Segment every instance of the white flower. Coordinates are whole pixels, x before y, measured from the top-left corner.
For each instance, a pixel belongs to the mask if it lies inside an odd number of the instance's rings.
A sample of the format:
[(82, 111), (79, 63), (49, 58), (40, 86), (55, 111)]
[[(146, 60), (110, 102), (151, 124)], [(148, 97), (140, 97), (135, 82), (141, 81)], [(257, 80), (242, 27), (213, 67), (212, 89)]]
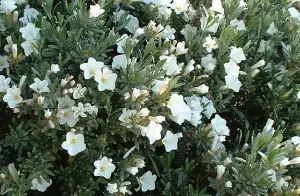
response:
[(79, 120), (79, 119), (75, 117), (71, 108), (69, 108), (67, 109), (61, 110), (58, 114), (58, 116), (60, 120), (60, 124), (62, 125), (68, 123), (66, 124), (70, 127), (74, 127)]
[(186, 120), (190, 121), (191, 119), (191, 110), (188, 105), (184, 102), (183, 97), (182, 95), (174, 94), (172, 94), (171, 97), (168, 102), (167, 107), (170, 108), (172, 114), (173, 115), (169, 117), (175, 122), (180, 125)]
[(97, 115), (98, 111), (98, 110), (97, 106), (93, 106), (89, 103), (84, 104), (85, 108), (84, 107), (84, 112), (88, 112), (90, 115), (94, 113), (95, 114)]
[(171, 40), (175, 39), (174, 33), (177, 31), (169, 25), (167, 25), (161, 33), (161, 35), (160, 33), (161, 38), (169, 40)]
[(149, 115), (150, 111), (146, 108), (142, 108), (136, 115), (138, 117), (147, 117)]
[(165, 121), (165, 117), (163, 116), (157, 116), (155, 117), (149, 116), (149, 120), (152, 121), (159, 123), (163, 123), (161, 122)]
[(212, 114), (216, 112), (216, 110), (213, 105), (213, 102), (205, 97), (204, 96), (201, 100), (202, 105), (203, 105), (207, 106), (203, 109), (205, 109), (203, 113), (204, 113), (205, 117), (206, 116), (209, 120), (210, 118), (212, 115)]
[(222, 136), (229, 136), (229, 133), (230, 131), (226, 124), (227, 123), (225, 119), (221, 118), (217, 113), (214, 118), (214, 119), (211, 120), (212, 128), (216, 133), (217, 135)]
[(261, 60), (252, 66), (251, 67), (252, 70), (256, 70), (254, 69), (261, 67), (265, 65), (265, 60)]
[[(138, 18), (135, 17), (129, 14), (127, 14), (126, 20), (128, 20), (128, 23), (123, 27), (126, 29), (131, 33), (132, 33), (132, 34), (136, 32), (136, 31), (139, 27), (139, 22)], [(114, 13), (116, 16), (116, 20), (119, 21), (121, 17), (125, 14), (127, 13), (123, 10), (118, 11), (120, 12)]]
[(267, 31), (265, 32), (268, 34), (272, 36), (273, 34), (277, 32), (277, 29), (274, 22), (272, 22), (269, 27)]
[(85, 87), (83, 87), (83, 89), (81, 84), (77, 84), (77, 86), (78, 87), (74, 88), (73, 94), (73, 98), (75, 99), (79, 99), (84, 97), (84, 94), (87, 88)]
[(214, 70), (216, 66), (216, 60), (217, 59), (213, 58), (212, 54), (208, 54), (208, 55), (202, 58), (201, 61), (201, 67), (202, 65), (205, 69), (204, 70), (204, 72), (210, 72)]
[(152, 172), (149, 171), (147, 172), (142, 176), (138, 179), (139, 184), (141, 184), (141, 189), (144, 193), (145, 192), (149, 190), (154, 190), (155, 188), (155, 182), (157, 177), (156, 175), (152, 175)]
[(21, 90), (20, 88), (12, 87), (14, 88), (9, 88), (6, 90), (6, 94), (4, 95), (3, 100), (4, 101), (7, 103), (10, 108), (15, 108), (18, 104), (23, 102), (23, 98), (20, 96)]
[(217, 168), (217, 179), (221, 179), (225, 172), (226, 167), (225, 167), (222, 165), (218, 165)]
[(167, 152), (169, 152), (173, 150), (177, 150), (178, 148), (178, 144), (177, 146), (178, 140), (179, 138), (183, 137), (182, 134), (182, 133), (173, 134), (171, 131), (167, 131), (167, 132), (165, 136), (162, 140), (163, 145), (164, 144), (166, 151)]
[(1, 0), (0, 9), (0, 13), (4, 13), (9, 14), (18, 7), (15, 4), (17, 3), (13, 0)]
[(100, 61), (97, 61), (93, 58), (91, 57), (89, 58), (87, 63), (84, 63), (80, 65), (80, 69), (84, 71), (84, 77), (85, 79), (89, 79), (96, 76), (97, 75), (101, 73), (101, 69), (104, 65), (104, 63)]
[(48, 109), (44, 111), (45, 115), (44, 113), (45, 118), (50, 118), (52, 114), (52, 112)]
[(229, 62), (224, 64), (226, 74), (230, 76), (233, 76), (238, 77), (240, 68), (236, 63), (236, 62), (231, 59), (230, 60)]
[(61, 97), (57, 98), (58, 102), (58, 108), (60, 109), (64, 107), (65, 109), (67, 106), (72, 107), (74, 104), (75, 106), (75, 101), (71, 99), (70, 98), (68, 95), (63, 96), (65, 97)]
[(178, 42), (176, 46), (176, 50), (175, 55), (178, 56), (184, 54), (188, 52), (188, 50), (189, 49), (185, 48), (185, 43), (183, 40), (182, 42)]
[(235, 91), (235, 92), (239, 92), (240, 88), (242, 85), (240, 81), (239, 82), (238, 77), (230, 75), (229, 75), (225, 76), (225, 78), (226, 86), (231, 89)]
[(194, 68), (195, 61), (192, 59), (187, 65), (184, 70), (184, 71), (183, 75), (186, 76), (187, 75), (194, 70), (195, 66)]
[(36, 9), (32, 8), (25, 8), (24, 10), (24, 14), (22, 18), (19, 19), (19, 21), (23, 23), (25, 25), (29, 23), (34, 22), (35, 18), (36, 20), (39, 13)]
[(112, 67), (112, 68), (117, 69), (123, 68), (124, 70), (127, 66), (129, 62), (130, 64), (130, 59), (127, 60), (127, 58), (125, 54), (120, 54), (122, 55), (118, 55), (113, 58)]
[(35, 54), (39, 54), (38, 50), (37, 49), (37, 41), (35, 40), (26, 40), (28, 41), (24, 41), (21, 45), (21, 46), (24, 50), (26, 56), (28, 56), (33, 53)]
[(50, 92), (50, 89), (48, 87), (48, 81), (46, 80), (41, 81), (39, 78), (35, 78), (34, 81), (34, 83), (29, 86), (31, 89), (40, 94), (41, 93), (46, 92)]
[(118, 187), (117, 183), (112, 183), (114, 184), (108, 183), (106, 190), (110, 193), (112, 194), (118, 192), (118, 188), (116, 187)]
[(298, 10), (296, 8), (292, 7), (288, 9), (289, 12), (291, 16), (292, 17), (296, 19), (300, 22), (300, 14)]
[(212, 38), (209, 34), (209, 36), (205, 38), (205, 41), (202, 46), (206, 48), (207, 52), (211, 53), (212, 51), (213, 50), (218, 48), (218, 45), (216, 41), (216, 38)]
[(225, 184), (225, 187), (228, 188), (232, 188), (232, 184), (231, 181), (227, 181)]
[(297, 94), (297, 100), (300, 100), (300, 90)]
[(67, 150), (69, 155), (72, 156), (74, 156), (83, 151), (86, 149), (86, 144), (84, 142), (84, 136), (81, 134), (75, 134), (71, 132), (68, 132), (66, 136), (66, 141), (63, 142), (61, 146), (62, 146), (63, 149)]
[(185, 97), (185, 101), (186, 101), (191, 110), (192, 114), (190, 122), (195, 127), (202, 123), (201, 121), (202, 117), (201, 112), (203, 112), (203, 108), (201, 102), (201, 98), (196, 96), (197, 95), (193, 95), (190, 97)]
[(158, 13), (159, 17), (165, 20), (168, 20), (170, 18), (172, 11), (169, 7), (165, 6), (160, 6), (158, 9)]
[(239, 5), (239, 7), (237, 8), (244, 7), (244, 10), (247, 9), (247, 4), (243, 1), (245, 0), (240, 0)]
[(117, 52), (120, 53), (124, 53), (123, 47), (127, 46), (126, 45), (127, 39), (130, 39), (128, 35), (127, 34), (123, 34), (117, 41), (116, 46), (117, 44)]
[(109, 90), (113, 90), (115, 89), (115, 85), (117, 77), (117, 74), (113, 73), (112, 71), (107, 68), (104, 68), (102, 74), (100, 70), (99, 74), (95, 77), (95, 81), (98, 82), (98, 90), (100, 91)]
[(1, 71), (6, 68), (9, 68), (8, 57), (6, 56), (1, 56), (0, 54), (0, 71)]
[(34, 178), (32, 181), (32, 185), (31, 189), (33, 190), (37, 190), (41, 192), (47, 191), (46, 190), (52, 183), (52, 182), (51, 178), (49, 182), (48, 182), (41, 176), (39, 176), (39, 177), (41, 181), (41, 183), (39, 182), (37, 178)]
[(5, 76), (1, 75), (0, 76), (0, 92), (6, 92), (6, 91), (9, 87), (10, 81), (11, 83), (11, 78), (7, 77), (9, 78), (5, 78)]
[(286, 157), (280, 161), (280, 166), (281, 168), (289, 165), (290, 164), (289, 159), (290, 158), (286, 158)]
[(224, 166), (230, 165), (232, 162), (232, 161), (228, 156), (224, 161), (224, 163), (223, 161)]
[(51, 72), (56, 74), (57, 73), (60, 71), (59, 65), (57, 64), (52, 64), (51, 67)]
[(197, 93), (203, 94), (208, 93), (209, 89), (209, 87), (207, 85), (204, 84), (200, 85), (201, 86), (191, 88), (190, 91), (195, 92), (199, 92)]
[(160, 59), (161, 60), (167, 59), (164, 65), (163, 64), (163, 69), (167, 71), (166, 74), (169, 75), (173, 75), (177, 73), (177, 72), (181, 70), (180, 66), (177, 63), (177, 59), (175, 55), (171, 55), (169, 56), (161, 56)]
[(78, 107), (74, 106), (72, 107), (72, 111), (74, 112), (73, 114), (75, 118), (78, 118), (79, 116), (82, 117), (87, 117), (87, 115), (85, 113), (86, 111), (83, 104), (80, 102), (78, 103)]
[(121, 125), (126, 126), (128, 128), (130, 128), (132, 125), (132, 120), (131, 118), (138, 112), (135, 110), (128, 110), (125, 108), (123, 108), (122, 113), (122, 114), (119, 118), (120, 121), (122, 122)]
[(109, 179), (110, 178), (113, 171), (115, 170), (116, 166), (112, 163), (112, 159), (110, 159), (105, 156), (100, 160), (98, 160), (94, 162), (94, 166), (97, 168), (94, 171), (94, 176), (101, 176), (107, 179)]
[(105, 11), (105, 10), (100, 8), (99, 4), (94, 4), (96, 5), (90, 5), (89, 18), (96, 18), (103, 14)]
[(188, 39), (190, 35), (193, 36), (195, 35), (197, 31), (197, 27), (193, 27), (189, 24), (186, 24), (184, 29), (183, 29), (180, 31), (182, 35), (184, 35), (186, 40)]
[(188, 10), (189, 3), (189, 0), (173, 0), (173, 2), (170, 7), (174, 10), (176, 14), (182, 14), (180, 13), (184, 12)]
[(269, 43), (269, 41), (261, 40), (259, 47), (257, 52), (262, 53), (263, 53), (271, 49)]
[(19, 30), (22, 34), (22, 36), (25, 40), (30, 41), (36, 40), (40, 39), (40, 32), (39, 34), (40, 29), (36, 27), (35, 26), (33, 23), (29, 23), (24, 27), (20, 28), (20, 30)]
[(245, 31), (246, 29), (245, 24), (243, 20), (239, 20), (235, 19), (230, 22), (230, 26), (234, 27), (235, 28), (239, 31)]
[(156, 141), (161, 139), (161, 135), (162, 127), (161, 125), (153, 121), (151, 121), (147, 127), (142, 129), (141, 131), (142, 135), (146, 135), (148, 137), (150, 144), (152, 144)]
[(168, 84), (170, 79), (169, 78), (165, 78), (163, 81), (159, 80), (155, 80), (154, 83), (155, 84), (151, 89), (155, 94), (162, 95), (168, 88)]
[(223, 8), (221, 0), (212, 0), (212, 6), (213, 7), (209, 8), (217, 12), (224, 14), (224, 8)]
[(230, 58), (236, 62), (236, 63), (240, 63), (241, 61), (246, 60), (246, 57), (245, 56), (242, 48), (237, 48), (233, 46), (231, 48)]

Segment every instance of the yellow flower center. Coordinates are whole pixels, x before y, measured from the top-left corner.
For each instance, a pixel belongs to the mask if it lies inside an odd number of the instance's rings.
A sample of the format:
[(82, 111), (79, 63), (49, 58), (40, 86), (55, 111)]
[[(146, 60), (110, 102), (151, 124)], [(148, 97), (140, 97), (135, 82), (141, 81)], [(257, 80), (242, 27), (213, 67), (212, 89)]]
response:
[(95, 75), (96, 73), (97, 72), (93, 69), (91, 69), (90, 72), (91, 75)]
[(32, 42), (30, 46), (33, 50), (35, 47), (35, 46)]
[(72, 139), (71, 142), (73, 144), (77, 143), (76, 142), (76, 139)]
[(102, 84), (103, 83), (107, 83), (108, 80), (107, 77), (103, 76), (101, 79)]
[(68, 117), (70, 115), (66, 112), (65, 111), (63, 115), (65, 116), (63, 117)]
[(167, 104), (168, 106), (172, 106), (172, 102), (168, 101)]
[(4, 66), (4, 62), (0, 62), (0, 66)]
[(19, 96), (17, 95), (15, 95), (14, 98), (15, 100), (19, 100)]
[(102, 165), (100, 168), (100, 171), (104, 171), (105, 169), (104, 165), (103, 167)]
[(179, 10), (183, 7), (180, 5), (176, 5), (176, 9)]

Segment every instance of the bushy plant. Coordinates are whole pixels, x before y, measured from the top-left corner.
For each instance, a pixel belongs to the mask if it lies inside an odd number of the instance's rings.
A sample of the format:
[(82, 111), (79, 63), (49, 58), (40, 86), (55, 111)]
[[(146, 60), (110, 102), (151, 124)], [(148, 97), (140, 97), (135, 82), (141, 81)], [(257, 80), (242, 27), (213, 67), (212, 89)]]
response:
[(299, 179), (300, 147), (300, 112), (299, 108), (300, 90), (300, 17), (298, 1), (264, 0), (211, 0), (101, 0), (97, 2), (80, 0), (67, 1), (39, 0), (0, 0), (0, 174), (1, 195), (7, 195), (157, 195), (186, 195), (193, 196), (216, 195), (300, 195)]

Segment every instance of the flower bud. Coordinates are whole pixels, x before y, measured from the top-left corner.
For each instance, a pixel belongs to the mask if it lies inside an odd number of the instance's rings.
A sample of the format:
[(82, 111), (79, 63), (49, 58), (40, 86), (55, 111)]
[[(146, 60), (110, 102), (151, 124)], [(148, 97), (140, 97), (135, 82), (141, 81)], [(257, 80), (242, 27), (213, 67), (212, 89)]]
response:
[(225, 166), (230, 165), (232, 162), (232, 160), (228, 157), (224, 160), (223, 165)]
[(221, 179), (225, 172), (226, 167), (225, 167), (222, 165), (218, 165), (217, 168), (217, 179)]
[(252, 66), (251, 67), (252, 71), (253, 70), (265, 65), (265, 61), (263, 60), (261, 60)]
[(17, 44), (13, 44), (12, 46), (12, 50), (13, 58), (16, 59), (18, 55)]
[(66, 79), (62, 79), (61, 82), (61, 87), (65, 87), (67, 85), (68, 81)]
[(2, 179), (2, 180), (6, 178), (6, 175), (2, 173), (0, 175), (0, 179)]
[(19, 15), (18, 11), (14, 11), (13, 14), (13, 23), (16, 23), (18, 21), (18, 17)]
[(64, 89), (63, 92), (64, 95), (68, 94), (68, 89)]
[(70, 86), (74, 86), (76, 82), (73, 80), (70, 81)]
[(49, 126), (53, 129), (55, 127), (54, 123), (50, 120), (48, 120), (48, 122)]
[(251, 72), (251, 76), (252, 78), (256, 76), (260, 71), (261, 70), (256, 69)]

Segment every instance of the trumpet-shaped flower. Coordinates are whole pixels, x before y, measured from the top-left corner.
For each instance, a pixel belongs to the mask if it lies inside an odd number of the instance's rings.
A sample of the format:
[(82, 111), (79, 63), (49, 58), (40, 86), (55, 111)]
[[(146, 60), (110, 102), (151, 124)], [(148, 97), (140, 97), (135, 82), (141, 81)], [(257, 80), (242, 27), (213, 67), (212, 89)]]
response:
[(81, 134), (75, 134), (71, 132), (68, 132), (66, 136), (66, 141), (63, 142), (61, 146), (62, 146), (63, 149), (67, 150), (69, 155), (72, 156), (74, 156), (83, 151), (86, 149), (86, 144), (84, 142), (84, 136)]
[(97, 75), (101, 74), (101, 68), (104, 67), (104, 63), (100, 61), (97, 61), (93, 58), (91, 57), (89, 58), (87, 63), (84, 63), (80, 65), (80, 69), (84, 71), (84, 77), (85, 79), (89, 79), (96, 76)]
[(173, 150), (177, 150), (178, 148), (178, 139), (182, 137), (182, 133), (173, 134), (171, 131), (167, 131), (166, 135), (165, 136), (162, 140), (162, 142), (164, 145), (167, 152), (169, 152)]
[(79, 116), (82, 117), (86, 117), (88, 116), (84, 113), (86, 112), (84, 105), (80, 102), (79, 102), (77, 107), (75, 106), (72, 107), (73, 114), (75, 118), (78, 118)]
[(130, 64), (130, 59), (127, 60), (127, 58), (125, 54), (120, 54), (122, 55), (118, 55), (113, 58), (112, 67), (112, 68), (117, 69), (121, 69), (119, 68), (125, 69), (127, 66), (129, 62)]
[(205, 69), (204, 70), (204, 72), (210, 72), (214, 70), (216, 66), (216, 60), (217, 59), (213, 58), (212, 54), (208, 54), (208, 55), (202, 58), (201, 61), (201, 67), (202, 65)]
[(163, 69), (167, 71), (166, 74), (169, 75), (174, 75), (181, 70), (181, 68), (177, 63), (177, 59), (175, 55), (172, 55), (168, 56), (162, 56), (161, 55), (160, 60), (166, 59), (166, 61), (164, 65), (163, 64)]
[(0, 56), (0, 71), (1, 71), (6, 68), (9, 68), (8, 57), (6, 56)]
[(22, 33), (22, 37), (26, 40), (28, 41), (39, 40), (40, 38), (40, 32), (39, 34), (40, 29), (36, 27), (35, 26), (33, 23), (28, 23), (27, 25), (19, 29), (21, 30), (18, 30)]
[(29, 23), (34, 22), (34, 20), (36, 20), (39, 13), (36, 9), (32, 8), (25, 8), (24, 11), (24, 16), (18, 20), (21, 22), (25, 25)]
[(106, 68), (104, 68), (102, 74), (101, 72), (95, 77), (95, 81), (99, 82), (98, 83), (98, 90), (100, 91), (109, 90), (113, 90), (115, 89), (115, 85), (117, 77), (117, 74), (113, 73), (110, 69)]
[(90, 5), (89, 18), (96, 18), (102, 15), (105, 11), (105, 10), (100, 8), (99, 4), (94, 4), (96, 5)]
[(209, 9), (211, 9), (222, 14), (224, 14), (224, 8), (223, 8), (221, 0), (212, 0), (212, 7)]
[(11, 83), (11, 78), (7, 77), (9, 78), (5, 78), (5, 76), (1, 75), (0, 76), (0, 92), (6, 92), (6, 91), (9, 87), (10, 81)]
[(207, 52), (211, 53), (212, 51), (213, 50), (218, 48), (218, 44), (217, 43), (216, 38), (212, 38), (209, 34), (209, 36), (205, 38), (205, 42), (203, 43), (203, 47), (206, 48)]
[(52, 183), (52, 181), (51, 178), (49, 182), (48, 182), (41, 176), (38, 177), (42, 180), (40, 181), (39, 182), (37, 178), (34, 178), (32, 181), (32, 185), (31, 189), (33, 190), (37, 190), (41, 192), (47, 191), (46, 190)]
[(79, 119), (75, 117), (71, 108), (67, 108), (69, 109), (64, 109), (60, 111), (59, 110), (58, 116), (60, 120), (60, 123), (61, 125), (66, 124), (70, 127), (74, 127), (79, 120)]
[(182, 12), (186, 12), (188, 10), (189, 4), (189, 0), (173, 0), (173, 2), (170, 7), (174, 10), (176, 14), (181, 14)]
[(49, 92), (50, 92), (50, 89), (48, 87), (48, 81), (46, 80), (41, 81), (39, 78), (35, 78), (34, 81), (34, 83), (29, 86), (31, 89), (38, 93)]
[(191, 119), (191, 110), (187, 104), (185, 103), (182, 95), (174, 94), (172, 94), (171, 97), (168, 102), (167, 106), (171, 111), (172, 115), (170, 118), (174, 121), (179, 124), (182, 124), (184, 120), (186, 120), (190, 121)]
[(214, 131), (215, 131), (217, 135), (224, 136), (229, 136), (229, 133), (230, 131), (226, 124), (226, 120), (222, 118), (217, 114), (216, 114), (214, 118), (214, 119), (211, 120), (212, 127)]
[(235, 19), (230, 22), (230, 26), (234, 27), (235, 28), (239, 31), (245, 31), (246, 29), (245, 24), (243, 20), (239, 20)]
[(230, 75), (229, 75), (225, 76), (225, 78), (226, 86), (231, 89), (235, 91), (235, 92), (239, 92), (240, 88), (242, 85), (242, 84), (238, 79), (238, 77)]
[(4, 101), (7, 103), (10, 108), (15, 108), (18, 104), (23, 102), (23, 98), (20, 96), (21, 90), (20, 88), (12, 87), (14, 88), (9, 88), (6, 90), (6, 94), (4, 95), (3, 100)]
[(155, 182), (157, 177), (156, 175), (152, 175), (152, 172), (149, 171), (147, 172), (142, 176), (138, 179), (138, 181), (141, 186), (141, 190), (144, 192), (148, 191), (149, 190), (154, 190), (155, 188)]
[(112, 162), (112, 159), (110, 159), (105, 156), (100, 160), (98, 160), (94, 162), (94, 166), (97, 168), (94, 171), (94, 176), (101, 176), (107, 179), (109, 179), (111, 176), (116, 167)]
[(21, 46), (24, 50), (26, 56), (28, 56), (33, 53), (35, 54), (39, 54), (38, 50), (37, 49), (37, 40), (28, 40), (24, 41), (21, 45)]
[(0, 13), (4, 13), (9, 14), (17, 8), (16, 4), (15, 6), (16, 2), (13, 0), (1, 0), (0, 7)]
[(156, 141), (161, 139), (161, 135), (162, 127), (160, 124), (153, 121), (152, 120), (146, 128), (142, 128), (141, 131), (142, 135), (144, 135), (148, 137), (150, 144), (152, 144)]
[(226, 74), (230, 76), (233, 76), (238, 77), (240, 68), (231, 58), (229, 62), (224, 64)]
[(236, 62), (236, 63), (240, 63), (241, 61), (246, 60), (246, 57), (245, 56), (242, 48), (237, 48), (233, 46), (231, 48), (230, 58)]

